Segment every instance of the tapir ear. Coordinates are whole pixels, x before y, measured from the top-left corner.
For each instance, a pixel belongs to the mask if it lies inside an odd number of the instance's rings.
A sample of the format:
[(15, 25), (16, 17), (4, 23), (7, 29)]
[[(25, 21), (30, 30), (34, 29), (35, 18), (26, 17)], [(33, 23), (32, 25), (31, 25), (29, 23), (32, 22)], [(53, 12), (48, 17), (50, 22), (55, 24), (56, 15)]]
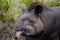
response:
[(36, 5), (35, 8), (34, 13), (37, 15), (41, 14), (43, 12), (43, 8), (42, 5)]
[(27, 8), (26, 5), (23, 5), (22, 8), (23, 14), (25, 12)]

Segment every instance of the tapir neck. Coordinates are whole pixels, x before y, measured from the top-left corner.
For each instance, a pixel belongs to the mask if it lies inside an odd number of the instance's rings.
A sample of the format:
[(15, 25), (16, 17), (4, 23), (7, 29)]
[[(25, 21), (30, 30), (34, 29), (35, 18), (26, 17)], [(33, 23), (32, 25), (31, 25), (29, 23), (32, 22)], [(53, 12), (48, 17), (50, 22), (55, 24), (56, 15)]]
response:
[(41, 36), (43, 35), (43, 32), (40, 33), (32, 36), (26, 36), (26, 40), (41, 40)]
[(26, 40), (40, 40), (40, 38), (34, 38), (26, 37)]

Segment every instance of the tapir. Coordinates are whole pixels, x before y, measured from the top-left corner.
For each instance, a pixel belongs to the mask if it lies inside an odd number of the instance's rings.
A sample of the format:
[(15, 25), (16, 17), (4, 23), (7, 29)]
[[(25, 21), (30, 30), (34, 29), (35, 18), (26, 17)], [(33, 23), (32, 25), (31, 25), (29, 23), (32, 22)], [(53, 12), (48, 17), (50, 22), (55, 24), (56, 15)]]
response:
[(22, 40), (60, 40), (60, 7), (50, 7), (52, 8), (48, 7), (47, 8), (44, 4), (37, 2), (33, 2), (35, 3), (31, 3), (28, 7), (24, 6), (23, 7), (22, 9), (23, 11), (22, 15), (20, 16), (15, 25), (15, 34), (17, 38), (21, 38), (19, 37), (22, 36)]

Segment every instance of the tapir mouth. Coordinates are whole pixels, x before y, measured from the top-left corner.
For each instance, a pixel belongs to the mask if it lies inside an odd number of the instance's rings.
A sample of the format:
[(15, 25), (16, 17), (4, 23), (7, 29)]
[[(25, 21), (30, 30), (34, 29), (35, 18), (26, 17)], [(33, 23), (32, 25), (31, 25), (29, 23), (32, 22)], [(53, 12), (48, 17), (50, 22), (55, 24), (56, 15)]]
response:
[(22, 31), (16, 31), (15, 34), (16, 37), (19, 38), (21, 37), (21, 34), (25, 33)]
[(18, 30), (15, 34), (17, 38), (20, 38), (21, 32), (19, 31)]
[(28, 35), (34, 35), (35, 34), (35, 30), (34, 27), (28, 25), (28, 26), (25, 27), (27, 28), (22, 28), (19, 30), (15, 31), (15, 34), (18, 39), (19, 37), (20, 39), (21, 35), (23, 36)]
[(20, 37), (24, 32), (25, 34), (26, 29), (25, 28), (21, 28), (19, 29), (15, 29), (15, 36), (16, 38), (20, 38)]

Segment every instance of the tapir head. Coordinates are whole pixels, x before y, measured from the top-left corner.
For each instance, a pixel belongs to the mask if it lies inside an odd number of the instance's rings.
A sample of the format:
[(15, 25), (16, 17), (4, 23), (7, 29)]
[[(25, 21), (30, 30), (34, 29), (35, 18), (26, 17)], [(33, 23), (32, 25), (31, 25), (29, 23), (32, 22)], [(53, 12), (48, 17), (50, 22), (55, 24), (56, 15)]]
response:
[(16, 36), (19, 38), (20, 33), (21, 35), (25, 35), (29, 36), (30, 35), (34, 35), (42, 31), (44, 28), (41, 15), (42, 15), (43, 12), (45, 7), (43, 7), (45, 6), (39, 3), (32, 3), (27, 9), (26, 6), (23, 6), (22, 10), (23, 8), (23, 13), (19, 18), (19, 19), (16, 23), (15, 28)]

